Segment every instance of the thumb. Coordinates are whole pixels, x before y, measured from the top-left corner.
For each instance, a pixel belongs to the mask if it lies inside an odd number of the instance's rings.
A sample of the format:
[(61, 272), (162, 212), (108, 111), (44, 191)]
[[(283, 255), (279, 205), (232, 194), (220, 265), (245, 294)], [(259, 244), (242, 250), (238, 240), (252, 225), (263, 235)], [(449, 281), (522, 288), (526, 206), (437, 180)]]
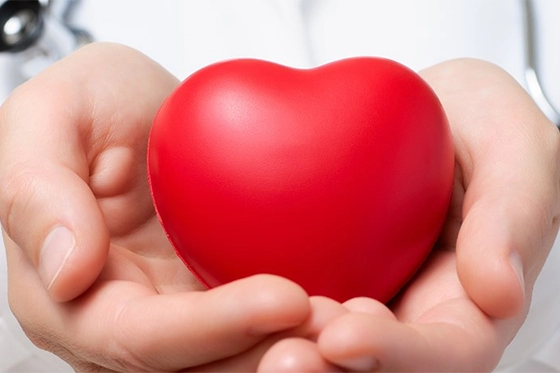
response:
[(467, 59), (448, 62), (424, 72), (425, 76), (437, 91), (446, 110), (454, 134), (457, 159), (463, 179), (459, 181), (465, 189), (462, 211), (462, 224), (457, 239), (457, 270), (462, 283), (470, 297), (491, 317), (506, 318), (522, 314), (529, 303), (533, 286), (550, 250), (558, 229), (559, 203), (559, 170), (560, 138), (557, 130), (538, 109), (520, 85), (500, 68), (485, 62)]
[(3, 184), (5, 188), (2, 192), (0, 206), (5, 234), (6, 245), (15, 246), (26, 254), (36, 268), (39, 277), (52, 298), (57, 301), (66, 301), (74, 298), (86, 290), (97, 277), (103, 266), (109, 246), (109, 238), (101, 213), (93, 196), (86, 183), (69, 170), (53, 168), (44, 170), (28, 171), (24, 174), (16, 173), (12, 176), (8, 173), (2, 176), (12, 180)]
[[(33, 111), (22, 110), (17, 97), (6, 102), (0, 112), (0, 215), (7, 247), (22, 250), (35, 267), (42, 282), (52, 298), (57, 301), (66, 301), (74, 298), (86, 290), (97, 277), (105, 261), (109, 246), (109, 234), (95, 197), (88, 185), (89, 171), (86, 158), (80, 146), (79, 135), (64, 124), (60, 117), (49, 111), (53, 106), (47, 102), (37, 105)], [(30, 96), (22, 95), (27, 101)]]

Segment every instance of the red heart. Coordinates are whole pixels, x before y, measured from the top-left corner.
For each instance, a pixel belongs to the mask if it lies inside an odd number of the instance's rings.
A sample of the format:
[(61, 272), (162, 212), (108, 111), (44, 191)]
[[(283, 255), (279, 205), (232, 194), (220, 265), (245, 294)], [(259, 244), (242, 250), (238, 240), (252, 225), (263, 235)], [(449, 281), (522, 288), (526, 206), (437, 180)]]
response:
[(258, 273), (278, 274), (299, 283), (312, 295), (325, 295), (341, 301), (357, 296), (369, 296), (385, 302), (392, 298), (421, 265), (437, 239), (446, 215), (452, 189), (454, 161), (453, 146), (446, 118), (440, 103), (431, 89), (416, 73), (393, 61), (375, 58), (352, 58), (305, 70), (249, 59), (233, 60), (208, 66), (188, 77), (165, 101), (155, 119), (150, 139), (148, 155), (149, 178), (157, 214), (178, 254), (201, 281), (210, 287)]

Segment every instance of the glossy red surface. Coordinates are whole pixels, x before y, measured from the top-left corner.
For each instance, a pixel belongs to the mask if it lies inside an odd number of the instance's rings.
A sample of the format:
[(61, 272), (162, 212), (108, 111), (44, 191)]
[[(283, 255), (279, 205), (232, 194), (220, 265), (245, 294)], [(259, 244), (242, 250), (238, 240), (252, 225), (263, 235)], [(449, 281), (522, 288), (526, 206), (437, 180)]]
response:
[(437, 238), (445, 218), (452, 190), (454, 161), (453, 146), (445, 114), (434, 92), (416, 73), (393, 61), (375, 58), (352, 58), (306, 70), (290, 68), (263, 61), (246, 59), (226, 61), (203, 68), (186, 79), (162, 106), (154, 122), (148, 150), (148, 170), (153, 199), (161, 222), (178, 254), (203, 283), (211, 287), (257, 273), (271, 273), (286, 277), (300, 284), (312, 295), (325, 295), (341, 301), (358, 296), (367, 296), (386, 301), (393, 297), (421, 265)]

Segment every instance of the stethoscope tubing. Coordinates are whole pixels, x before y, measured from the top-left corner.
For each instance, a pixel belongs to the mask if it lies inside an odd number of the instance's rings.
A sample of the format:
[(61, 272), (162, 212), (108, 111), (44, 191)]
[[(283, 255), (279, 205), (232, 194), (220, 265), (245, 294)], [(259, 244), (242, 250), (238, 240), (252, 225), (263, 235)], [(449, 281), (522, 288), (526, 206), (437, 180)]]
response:
[(523, 4), (525, 35), (525, 78), (527, 86), (527, 90), (535, 102), (547, 117), (560, 129), (560, 116), (559, 112), (552, 103), (545, 91), (541, 83), (538, 67), (538, 55), (536, 46), (537, 42), (535, 15), (533, 0), (521, 0)]

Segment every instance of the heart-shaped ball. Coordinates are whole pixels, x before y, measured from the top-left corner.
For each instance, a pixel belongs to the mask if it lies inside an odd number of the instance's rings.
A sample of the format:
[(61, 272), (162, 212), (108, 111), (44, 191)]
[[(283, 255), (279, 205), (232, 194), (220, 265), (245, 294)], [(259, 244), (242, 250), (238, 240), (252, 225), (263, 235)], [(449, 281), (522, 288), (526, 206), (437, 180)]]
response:
[(208, 66), (189, 76), (164, 102), (155, 119), (148, 146), (148, 170), (153, 200), (161, 222), (179, 256), (203, 283), (212, 287), (258, 273), (276, 274), (297, 282), (311, 295), (325, 295), (341, 301), (358, 296), (369, 296), (385, 302), (394, 296), (420, 267), (434, 245), (444, 222), (452, 190), (454, 167), (454, 151), (448, 123), (440, 102), (429, 86), (415, 72), (392, 60), (365, 57), (346, 59), (310, 69), (296, 69), (260, 60), (244, 59), (226, 61)]

